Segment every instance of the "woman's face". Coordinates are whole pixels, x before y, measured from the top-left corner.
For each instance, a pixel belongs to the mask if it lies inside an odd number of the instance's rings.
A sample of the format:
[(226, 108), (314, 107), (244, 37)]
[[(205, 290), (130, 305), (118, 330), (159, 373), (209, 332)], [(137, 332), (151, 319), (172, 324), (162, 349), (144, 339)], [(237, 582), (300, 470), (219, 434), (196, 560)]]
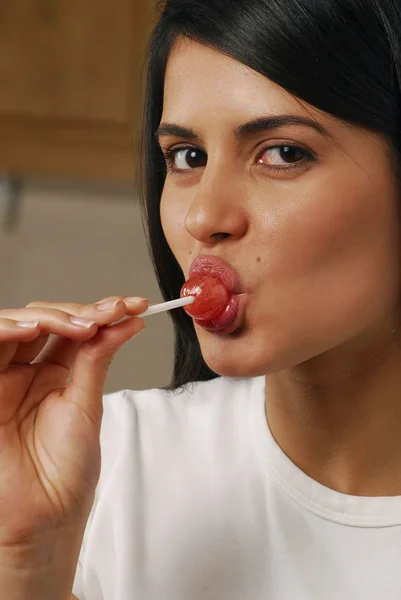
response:
[[(292, 367), (328, 351), (345, 356), (349, 350), (390, 334), (397, 316), (399, 287), (399, 237), (397, 203), (398, 191), (389, 160), (387, 146), (381, 137), (343, 122), (295, 98), (279, 86), (235, 60), (195, 42), (180, 38), (173, 49), (167, 67), (162, 122), (193, 130), (194, 134), (163, 134), (158, 138), (163, 151), (180, 148), (171, 158), (171, 168), (167, 176), (161, 200), (161, 220), (166, 239), (187, 279), (192, 260), (199, 255), (218, 256), (234, 268), (240, 276), (246, 300), (243, 322), (235, 333), (224, 337), (195, 326), (204, 359), (211, 369), (222, 375), (240, 377), (261, 375)], [(285, 115), (306, 119), (310, 124), (284, 124), (264, 129), (248, 127), (239, 132), (239, 127), (251, 121)]]

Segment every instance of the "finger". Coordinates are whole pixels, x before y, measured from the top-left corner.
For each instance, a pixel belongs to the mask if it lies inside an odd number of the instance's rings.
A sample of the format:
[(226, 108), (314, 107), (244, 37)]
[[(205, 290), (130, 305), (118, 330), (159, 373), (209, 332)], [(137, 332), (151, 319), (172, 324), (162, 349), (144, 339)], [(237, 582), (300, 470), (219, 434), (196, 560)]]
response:
[[(120, 298), (126, 306), (126, 314), (130, 316), (138, 315), (146, 311), (149, 305), (149, 302), (147, 298), (139, 297), (122, 297)], [(94, 304), (97, 308), (111, 301), (115, 300), (115, 298), (109, 298), (111, 299), (106, 299)]]
[[(43, 398), (56, 389), (61, 390), (67, 388), (71, 375), (71, 368), (78, 349), (81, 343), (79, 340), (73, 340), (55, 335), (50, 335), (45, 345), (26, 369), (14, 372), (19, 373), (19, 377), (12, 386), (13, 371), (9, 368), (7, 372), (8, 386), (16, 394), (17, 390), (15, 385), (19, 385), (19, 396), (24, 397), (24, 402), (20, 407), (18, 413), (18, 417), (20, 421), (24, 420), (29, 413), (40, 404)], [(42, 369), (29, 370), (29, 368), (34, 369), (37, 364), (46, 365), (46, 369)], [(28, 387), (31, 393), (26, 394)]]
[(71, 379), (67, 391), (71, 400), (78, 405), (79, 409), (100, 427), (102, 412), (102, 396), (108, 369), (117, 350), (127, 341), (145, 329), (145, 325), (142, 319), (134, 317), (113, 327), (100, 328), (95, 337), (82, 343), (77, 353), (72, 369)]
[(40, 328), (37, 322), (18, 322), (10, 319), (0, 318), (0, 372), (4, 371), (8, 366), (15, 355), (21, 342), (28, 342), (33, 340), (40, 335)]
[(49, 334), (41, 334), (35, 339), (31, 341), (24, 341), (18, 344), (15, 353), (11, 359), (10, 364), (20, 365), (29, 364), (35, 359), (45, 346), (49, 338)]
[[(42, 398), (55, 389), (63, 389), (67, 387), (71, 376), (71, 369), (78, 349), (81, 343), (79, 340), (73, 340), (56, 335), (49, 335), (47, 342), (41, 350), (30, 363), (32, 366), (38, 364), (50, 366), (53, 368), (36, 372), (34, 386), (36, 387), (30, 397), (25, 398), (23, 405), (18, 416), (23, 419), (40, 403)], [(40, 394), (36, 393), (39, 388)]]
[[(72, 321), (70, 316), (60, 310), (39, 309), (10, 309), (0, 311), (0, 321), (3, 325), (0, 329), (0, 364), (3, 371), (11, 364), (27, 364), (33, 362), (45, 345), (49, 334), (54, 333), (66, 338), (80, 340), (88, 339), (96, 333), (97, 327), (95, 323), (80, 319)], [(3, 342), (15, 342), (11, 347), (9, 343)], [(28, 327), (33, 324), (35, 328)], [(28, 343), (24, 347), (24, 341)], [(22, 333), (18, 333), (21, 328)]]
[(146, 299), (138, 296), (134, 297), (120, 296), (109, 296), (93, 303), (86, 303), (88, 304), (69, 302), (60, 302), (38, 301), (33, 301), (26, 305), (26, 308), (33, 307), (50, 307), (59, 308), (62, 310), (71, 310), (77, 313), (85, 309), (85, 307), (94, 305), (96, 306), (107, 302), (120, 300), (125, 301), (130, 304), (145, 300)]
[(94, 303), (96, 306), (107, 302), (114, 301), (118, 299), (126, 303), (127, 306), (134, 308), (139, 305), (145, 302), (149, 302), (147, 298), (139, 296), (110, 296)]
[(59, 336), (51, 335), (47, 342), (32, 362), (32, 364), (41, 363), (50, 363), (60, 365), (71, 371), (71, 369), (78, 349), (82, 342), (78, 340), (73, 340)]
[(66, 312), (50, 308), (27, 308), (23, 309), (8, 309), (0, 311), (0, 318), (10, 319), (14, 321), (38, 321), (41, 333), (49, 334), (52, 333), (73, 339), (83, 340), (91, 337), (97, 332), (97, 324), (92, 320), (85, 319), (67, 314)]
[(99, 326), (106, 325), (114, 320), (122, 318), (127, 313), (127, 305), (119, 298), (104, 303), (85, 305), (74, 303), (62, 303), (34, 302), (29, 304), (27, 308), (30, 309), (40, 309), (57, 310), (69, 315), (94, 321)]
[[(61, 364), (69, 369), (71, 369), (75, 356), (77, 350), (81, 342), (77, 342), (56, 336), (51, 336), (51, 339), (34, 362), (51, 362)], [(139, 297), (140, 298), (132, 298), (133, 309), (136, 313), (139, 309), (141, 312), (145, 310), (148, 303), (147, 299)], [(111, 297), (99, 302), (106, 302), (120, 300), (120, 297)], [(127, 311), (128, 314), (131, 311)]]
[(148, 303), (147, 298), (137, 297), (111, 296), (91, 304), (81, 304), (68, 302), (58, 303), (54, 303), (38, 301), (28, 304), (27, 307), (54, 308), (65, 312), (72, 315), (82, 316), (82, 317), (95, 320), (100, 325), (105, 324), (116, 318), (118, 319), (126, 313), (132, 315), (139, 314), (147, 309)]

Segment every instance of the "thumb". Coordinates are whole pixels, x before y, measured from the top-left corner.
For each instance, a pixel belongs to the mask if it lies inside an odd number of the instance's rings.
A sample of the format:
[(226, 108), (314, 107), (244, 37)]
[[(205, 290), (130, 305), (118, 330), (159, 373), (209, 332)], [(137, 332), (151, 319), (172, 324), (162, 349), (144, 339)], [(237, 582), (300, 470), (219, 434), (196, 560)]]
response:
[(145, 329), (145, 325), (142, 319), (137, 317), (133, 317), (112, 327), (101, 327), (94, 337), (82, 343), (76, 355), (72, 369), (71, 376), (66, 392), (70, 396), (70, 400), (77, 405), (81, 411), (100, 427), (103, 409), (102, 404), (102, 397), (108, 369), (118, 349), (127, 341)]

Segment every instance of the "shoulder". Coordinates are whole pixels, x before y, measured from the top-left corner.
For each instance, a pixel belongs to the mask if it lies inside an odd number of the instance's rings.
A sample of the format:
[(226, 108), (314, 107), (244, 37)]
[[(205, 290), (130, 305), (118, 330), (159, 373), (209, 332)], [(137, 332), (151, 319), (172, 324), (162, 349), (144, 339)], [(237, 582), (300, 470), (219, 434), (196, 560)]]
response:
[(251, 380), (220, 377), (212, 380), (203, 382), (192, 382), (182, 388), (175, 390), (169, 390), (157, 388), (144, 390), (123, 390), (109, 394), (103, 395), (104, 421), (111, 424), (117, 419), (121, 419), (122, 413), (151, 415), (168, 410), (181, 410), (189, 404), (201, 404), (205, 406), (213, 400), (222, 401), (232, 398), (244, 397), (249, 387)]
[(165, 495), (171, 487), (171, 493), (192, 481), (195, 476), (199, 480), (210, 472), (210, 456), (230, 456), (231, 462), (235, 453), (241, 453), (241, 440), (246, 440), (246, 435), (242, 435), (246, 427), (253, 379), (238, 379), (219, 377), (208, 382), (196, 382), (175, 391), (160, 389), (136, 390), (123, 390), (103, 396), (103, 415), (100, 436), (101, 458), (101, 471), (90, 516), (87, 525), (80, 559), (82, 563), (89, 534), (97, 527), (112, 522), (111, 513), (119, 519), (121, 515), (132, 512), (134, 505), (160, 496), (161, 485)]
[(193, 408), (200, 407), (206, 409), (210, 407), (214, 408), (226, 403), (238, 401), (247, 397), (251, 380), (220, 377), (206, 382), (192, 382), (185, 387), (174, 390), (158, 389), (158, 388), (143, 390), (123, 390), (109, 394), (103, 396), (103, 408), (102, 437), (113, 436), (113, 432), (126, 424), (137, 425), (141, 422), (145, 424), (152, 420), (156, 422), (174, 419), (181, 413), (185, 413)]
[(130, 522), (138, 516), (138, 523), (142, 527), (144, 518), (153, 510), (158, 514), (160, 504), (169, 500), (177, 506), (176, 490), (207, 487), (211, 472), (210, 465), (216, 456), (229, 457), (229, 468), (237, 453), (243, 462), (241, 440), (247, 439), (242, 433), (246, 427), (247, 416), (252, 379), (238, 379), (219, 377), (208, 382), (195, 382), (180, 389), (172, 391), (161, 389), (135, 390), (123, 390), (103, 396), (103, 415), (100, 436), (101, 458), (101, 471), (90, 516), (88, 520), (80, 556), (80, 571), (77, 577), (78, 582), (83, 567), (87, 547), (92, 554), (110, 534), (110, 528), (117, 524)]
[(230, 412), (238, 413), (238, 405), (244, 405), (247, 401), (252, 380), (219, 377), (210, 381), (202, 382), (193, 382), (184, 387), (173, 391), (162, 389), (134, 390), (123, 390), (103, 396), (103, 416), (100, 439), (102, 451), (102, 472), (106, 475), (121, 452), (125, 453), (129, 447), (130, 452), (148, 448), (176, 442), (193, 428), (200, 429), (202, 425), (211, 427), (213, 423), (221, 423), (220, 417), (229, 418)]
[(117, 419), (121, 419), (122, 413), (140, 416), (156, 416), (161, 413), (168, 413), (182, 410), (191, 405), (201, 405), (205, 407), (213, 401), (222, 402), (246, 397), (252, 380), (222, 377), (218, 377), (212, 380), (203, 382), (192, 382), (182, 388), (171, 390), (157, 388), (144, 390), (124, 390), (103, 396), (104, 418), (106, 422), (111, 424)]

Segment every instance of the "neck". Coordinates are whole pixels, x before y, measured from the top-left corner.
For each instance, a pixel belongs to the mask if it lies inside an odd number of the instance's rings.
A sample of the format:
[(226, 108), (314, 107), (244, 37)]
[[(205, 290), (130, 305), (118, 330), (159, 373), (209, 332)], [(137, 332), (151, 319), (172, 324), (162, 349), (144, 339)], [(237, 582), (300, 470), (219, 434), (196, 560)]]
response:
[(320, 483), (339, 492), (361, 496), (392, 496), (401, 495), (401, 368), (401, 333), (398, 329), (393, 335), (372, 346), (362, 341), (345, 350), (340, 348), (310, 360), (292, 369), (266, 376), (266, 416), (274, 438), (289, 458), (308, 475)]

